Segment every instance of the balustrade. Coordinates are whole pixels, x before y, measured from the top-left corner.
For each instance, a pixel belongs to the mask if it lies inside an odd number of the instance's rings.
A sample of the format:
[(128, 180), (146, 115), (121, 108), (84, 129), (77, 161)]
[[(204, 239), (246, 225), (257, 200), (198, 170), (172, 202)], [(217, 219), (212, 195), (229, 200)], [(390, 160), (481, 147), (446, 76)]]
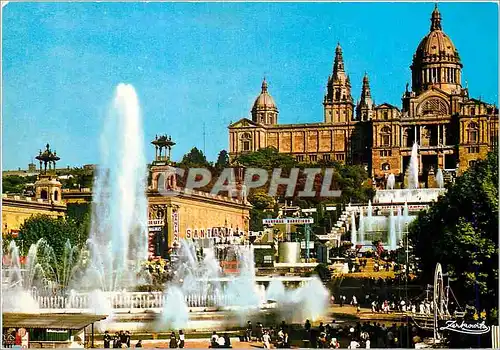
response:
[[(163, 292), (127, 292), (123, 293), (107, 292), (103, 293), (109, 304), (113, 309), (163, 309), (165, 298)], [(68, 295), (42, 295), (34, 289), (31, 294), (34, 300), (37, 302), (40, 309), (91, 309), (91, 293), (72, 293)], [(191, 293), (185, 296), (185, 302), (188, 307), (205, 307), (228, 306), (237, 301), (230, 298), (226, 293), (220, 291), (216, 291), (212, 294), (208, 295), (204, 293)]]

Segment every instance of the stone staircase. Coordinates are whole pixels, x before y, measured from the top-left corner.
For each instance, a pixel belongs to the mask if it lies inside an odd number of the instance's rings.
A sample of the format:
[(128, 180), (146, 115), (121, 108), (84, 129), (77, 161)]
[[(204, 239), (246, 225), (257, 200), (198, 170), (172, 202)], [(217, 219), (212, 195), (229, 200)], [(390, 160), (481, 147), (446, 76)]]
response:
[(334, 234), (339, 233), (343, 234), (347, 232), (348, 229), (350, 224), (350, 220), (351, 212), (356, 210), (355, 208), (348, 206), (341, 214), (337, 221), (333, 226), (331, 232), (332, 233)]

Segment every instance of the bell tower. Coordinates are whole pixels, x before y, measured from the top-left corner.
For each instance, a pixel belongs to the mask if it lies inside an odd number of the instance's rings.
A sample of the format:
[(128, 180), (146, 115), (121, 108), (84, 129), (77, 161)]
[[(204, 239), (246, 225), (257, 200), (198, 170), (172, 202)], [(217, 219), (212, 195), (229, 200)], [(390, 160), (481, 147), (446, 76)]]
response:
[(325, 123), (340, 123), (352, 120), (354, 107), (353, 99), (351, 93), (351, 88), (350, 79), (345, 70), (342, 49), (339, 43), (335, 51), (335, 57), (332, 75), (329, 76), (327, 84), (327, 91), (323, 101), (324, 109), (324, 119)]

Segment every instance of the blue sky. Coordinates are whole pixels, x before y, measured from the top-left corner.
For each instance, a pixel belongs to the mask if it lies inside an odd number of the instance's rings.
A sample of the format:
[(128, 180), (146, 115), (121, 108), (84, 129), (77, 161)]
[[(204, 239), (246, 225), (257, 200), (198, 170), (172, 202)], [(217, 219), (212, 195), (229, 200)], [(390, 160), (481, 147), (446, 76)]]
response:
[[(420, 40), (429, 30), (433, 3), (9, 3), (3, 10), (3, 137), (3, 169), (25, 168), (32, 157), (49, 141), (62, 159), (58, 166), (77, 166), (99, 162), (99, 134), (116, 85), (121, 82), (130, 83), (136, 88), (142, 108), (148, 162), (153, 159), (154, 150), (149, 144), (156, 134), (170, 134), (177, 144), (173, 150), (174, 161), (195, 146), (203, 150), (203, 122), (206, 126), (206, 153), (209, 160), (215, 160), (219, 150), (228, 148), (227, 124), (249, 115), (252, 104), (259, 92), (263, 75), (267, 77), (270, 92), (278, 104), (280, 123), (312, 122), (322, 121), (322, 104), (327, 78), (331, 72), (336, 42), (341, 42), (347, 71), (350, 75), (355, 99), (359, 98), (362, 78), (365, 70), (369, 75), (375, 103), (387, 102), (400, 106), (401, 96), (411, 77), (409, 68), (413, 54)], [(463, 79), (467, 80), (471, 95), (493, 103), (498, 102), (498, 9), (495, 3), (439, 3), (443, 28), (457, 47), (464, 65)]]

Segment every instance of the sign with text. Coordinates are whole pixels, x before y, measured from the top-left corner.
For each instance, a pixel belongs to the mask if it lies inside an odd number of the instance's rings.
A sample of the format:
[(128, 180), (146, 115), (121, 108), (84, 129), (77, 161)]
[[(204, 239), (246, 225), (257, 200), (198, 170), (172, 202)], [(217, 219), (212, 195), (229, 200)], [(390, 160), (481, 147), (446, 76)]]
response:
[(226, 237), (244, 236), (245, 232), (241, 230), (229, 228), (225, 228), (213, 227), (215, 228), (197, 229), (189, 229), (191, 228), (186, 229), (186, 239), (203, 239), (207, 238)]
[[(300, 244), (301, 249), (306, 249), (306, 243), (305, 241), (301, 241)], [(309, 241), (309, 249), (314, 249), (314, 243), (313, 241)]]
[(280, 224), (311, 224), (314, 222), (313, 218), (283, 218), (279, 219), (263, 219), (263, 224), (269, 225)]
[(173, 246), (176, 247), (178, 246), (179, 242), (179, 214), (178, 210), (173, 210), (172, 214), (173, 232)]
[(439, 328), (441, 332), (446, 330), (465, 334), (476, 335), (484, 334), (489, 332), (491, 328), (485, 324), (485, 321), (477, 321), (453, 320), (445, 321), (445, 324)]

